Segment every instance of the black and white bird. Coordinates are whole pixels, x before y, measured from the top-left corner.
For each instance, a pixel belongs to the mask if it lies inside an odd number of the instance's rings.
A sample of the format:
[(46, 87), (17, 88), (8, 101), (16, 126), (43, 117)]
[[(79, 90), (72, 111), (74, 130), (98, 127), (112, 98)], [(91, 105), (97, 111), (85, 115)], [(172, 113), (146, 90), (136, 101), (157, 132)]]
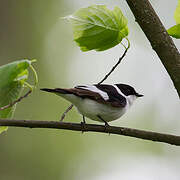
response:
[(84, 121), (84, 116), (89, 118), (92, 120), (103, 122), (108, 126), (108, 122), (115, 120), (121, 117), (130, 107), (137, 98), (143, 96), (135, 91), (135, 89), (129, 85), (123, 84), (116, 84), (112, 85), (104, 84), (94, 84), (96, 85), (91, 85), (77, 86), (73, 88), (67, 89), (59, 88), (51, 89), (45, 88), (41, 89), (41, 90), (49, 92), (54, 93), (59, 96), (60, 96), (69, 101), (75, 106), (79, 112), (79, 113), (83, 115), (83, 119)]

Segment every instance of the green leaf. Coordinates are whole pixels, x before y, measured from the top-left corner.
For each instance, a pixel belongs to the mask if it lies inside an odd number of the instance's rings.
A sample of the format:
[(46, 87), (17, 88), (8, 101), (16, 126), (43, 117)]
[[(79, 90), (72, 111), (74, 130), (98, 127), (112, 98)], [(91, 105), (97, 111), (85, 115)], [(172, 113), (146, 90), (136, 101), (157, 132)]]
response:
[(175, 11), (174, 15), (174, 19), (175, 19), (177, 25), (175, 25), (167, 30), (168, 34), (173, 37), (179, 39), (180, 37), (180, 0), (178, 0), (178, 4)]
[(180, 24), (178, 24), (172, 27), (167, 30), (168, 34), (173, 37), (179, 39), (180, 37)]
[(72, 15), (67, 17), (71, 22), (73, 27), (74, 40), (81, 49), (83, 51), (87, 51), (92, 50), (101, 51), (106, 50), (115, 46), (121, 42), (123, 38), (127, 36), (128, 34), (127, 20), (124, 16), (120, 9), (116, 6), (112, 11), (108, 9), (105, 5), (93, 5), (86, 8), (82, 8), (80, 9)]
[(5, 131), (7, 131), (8, 127), (4, 126), (3, 126), (1, 127), (0, 128), (0, 134)]
[[(22, 93), (23, 87), (23, 86), (28, 77), (28, 72), (27, 68), (31, 65), (31, 61), (27, 60), (19, 60), (21, 61), (17, 61), (1, 66), (0, 67), (0, 107), (3, 107), (18, 99), (20, 96), (21, 91)], [(15, 110), (15, 104), (14, 106), (0, 111), (0, 118), (12, 118), (14, 110)], [(7, 127), (0, 127), (0, 133), (8, 129), (7, 128)]]
[(178, 0), (178, 5), (177, 6), (174, 14), (174, 18), (176, 22), (176, 24), (180, 24), (180, 0)]

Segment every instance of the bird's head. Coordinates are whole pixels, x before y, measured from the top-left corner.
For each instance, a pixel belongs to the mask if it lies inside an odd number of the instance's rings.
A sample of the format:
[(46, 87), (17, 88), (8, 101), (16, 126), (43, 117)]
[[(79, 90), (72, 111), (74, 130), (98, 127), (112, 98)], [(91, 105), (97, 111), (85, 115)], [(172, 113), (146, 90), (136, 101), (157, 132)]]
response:
[(143, 95), (136, 92), (134, 88), (132, 86), (124, 84), (116, 84), (116, 85), (121, 91), (124, 95), (128, 96), (133, 95), (137, 97), (142, 97)]

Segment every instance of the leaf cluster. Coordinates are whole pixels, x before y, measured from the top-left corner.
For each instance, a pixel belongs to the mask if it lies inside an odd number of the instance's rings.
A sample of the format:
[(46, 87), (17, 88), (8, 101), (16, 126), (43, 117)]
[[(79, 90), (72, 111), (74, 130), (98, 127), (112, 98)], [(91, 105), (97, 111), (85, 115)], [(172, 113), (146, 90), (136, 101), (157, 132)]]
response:
[[(20, 96), (25, 86), (32, 88), (26, 81), (27, 81), (29, 73), (28, 70), (28, 68), (32, 66), (31, 65), (32, 61), (28, 60), (18, 60), (20, 61), (15, 61), (11, 63), (1, 66), (0, 67), (0, 107), (3, 109), (1, 110), (0, 111), (0, 118), (12, 118), (16, 107), (16, 104), (7, 108), (2, 108), (3, 107), (8, 105), (17, 100)], [(0, 127), (0, 133), (3, 131), (7, 130), (7, 127)]]

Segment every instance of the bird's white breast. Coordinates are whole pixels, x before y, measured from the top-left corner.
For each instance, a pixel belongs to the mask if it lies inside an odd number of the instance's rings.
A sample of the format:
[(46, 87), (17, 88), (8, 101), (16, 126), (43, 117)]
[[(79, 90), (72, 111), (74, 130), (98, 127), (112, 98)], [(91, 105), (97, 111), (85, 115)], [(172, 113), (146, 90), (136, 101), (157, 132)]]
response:
[(115, 120), (119, 118), (126, 112), (127, 108), (120, 108), (109, 106), (111, 105), (102, 104), (90, 99), (83, 99), (72, 94), (65, 94), (67, 95), (63, 95), (63, 97), (74, 104), (79, 112), (81, 114), (91, 119), (97, 121), (101, 121), (102, 123), (102, 120), (101, 120), (97, 117), (98, 115), (102, 117), (107, 122)]
[(98, 115), (102, 117), (105, 121), (109, 122), (117, 119), (121, 117), (130, 107), (133, 103), (136, 98), (134, 95), (126, 96), (127, 103), (125, 107), (124, 108), (120, 107), (113, 107), (110, 105), (99, 103), (93, 100), (86, 98), (81, 98), (72, 94), (58, 94), (63, 97), (70, 102), (75, 105), (80, 114), (81, 114), (93, 120), (102, 122), (102, 120), (101, 120), (97, 117)]
[(78, 111), (82, 114), (89, 118), (97, 121), (101, 121), (97, 116), (99, 115), (103, 119), (108, 122), (111, 121), (115, 120), (119, 118), (126, 112), (126, 108), (121, 108), (113, 107), (109, 105), (99, 103), (95, 101), (88, 99), (84, 99), (81, 104), (81, 105), (77, 107)]

